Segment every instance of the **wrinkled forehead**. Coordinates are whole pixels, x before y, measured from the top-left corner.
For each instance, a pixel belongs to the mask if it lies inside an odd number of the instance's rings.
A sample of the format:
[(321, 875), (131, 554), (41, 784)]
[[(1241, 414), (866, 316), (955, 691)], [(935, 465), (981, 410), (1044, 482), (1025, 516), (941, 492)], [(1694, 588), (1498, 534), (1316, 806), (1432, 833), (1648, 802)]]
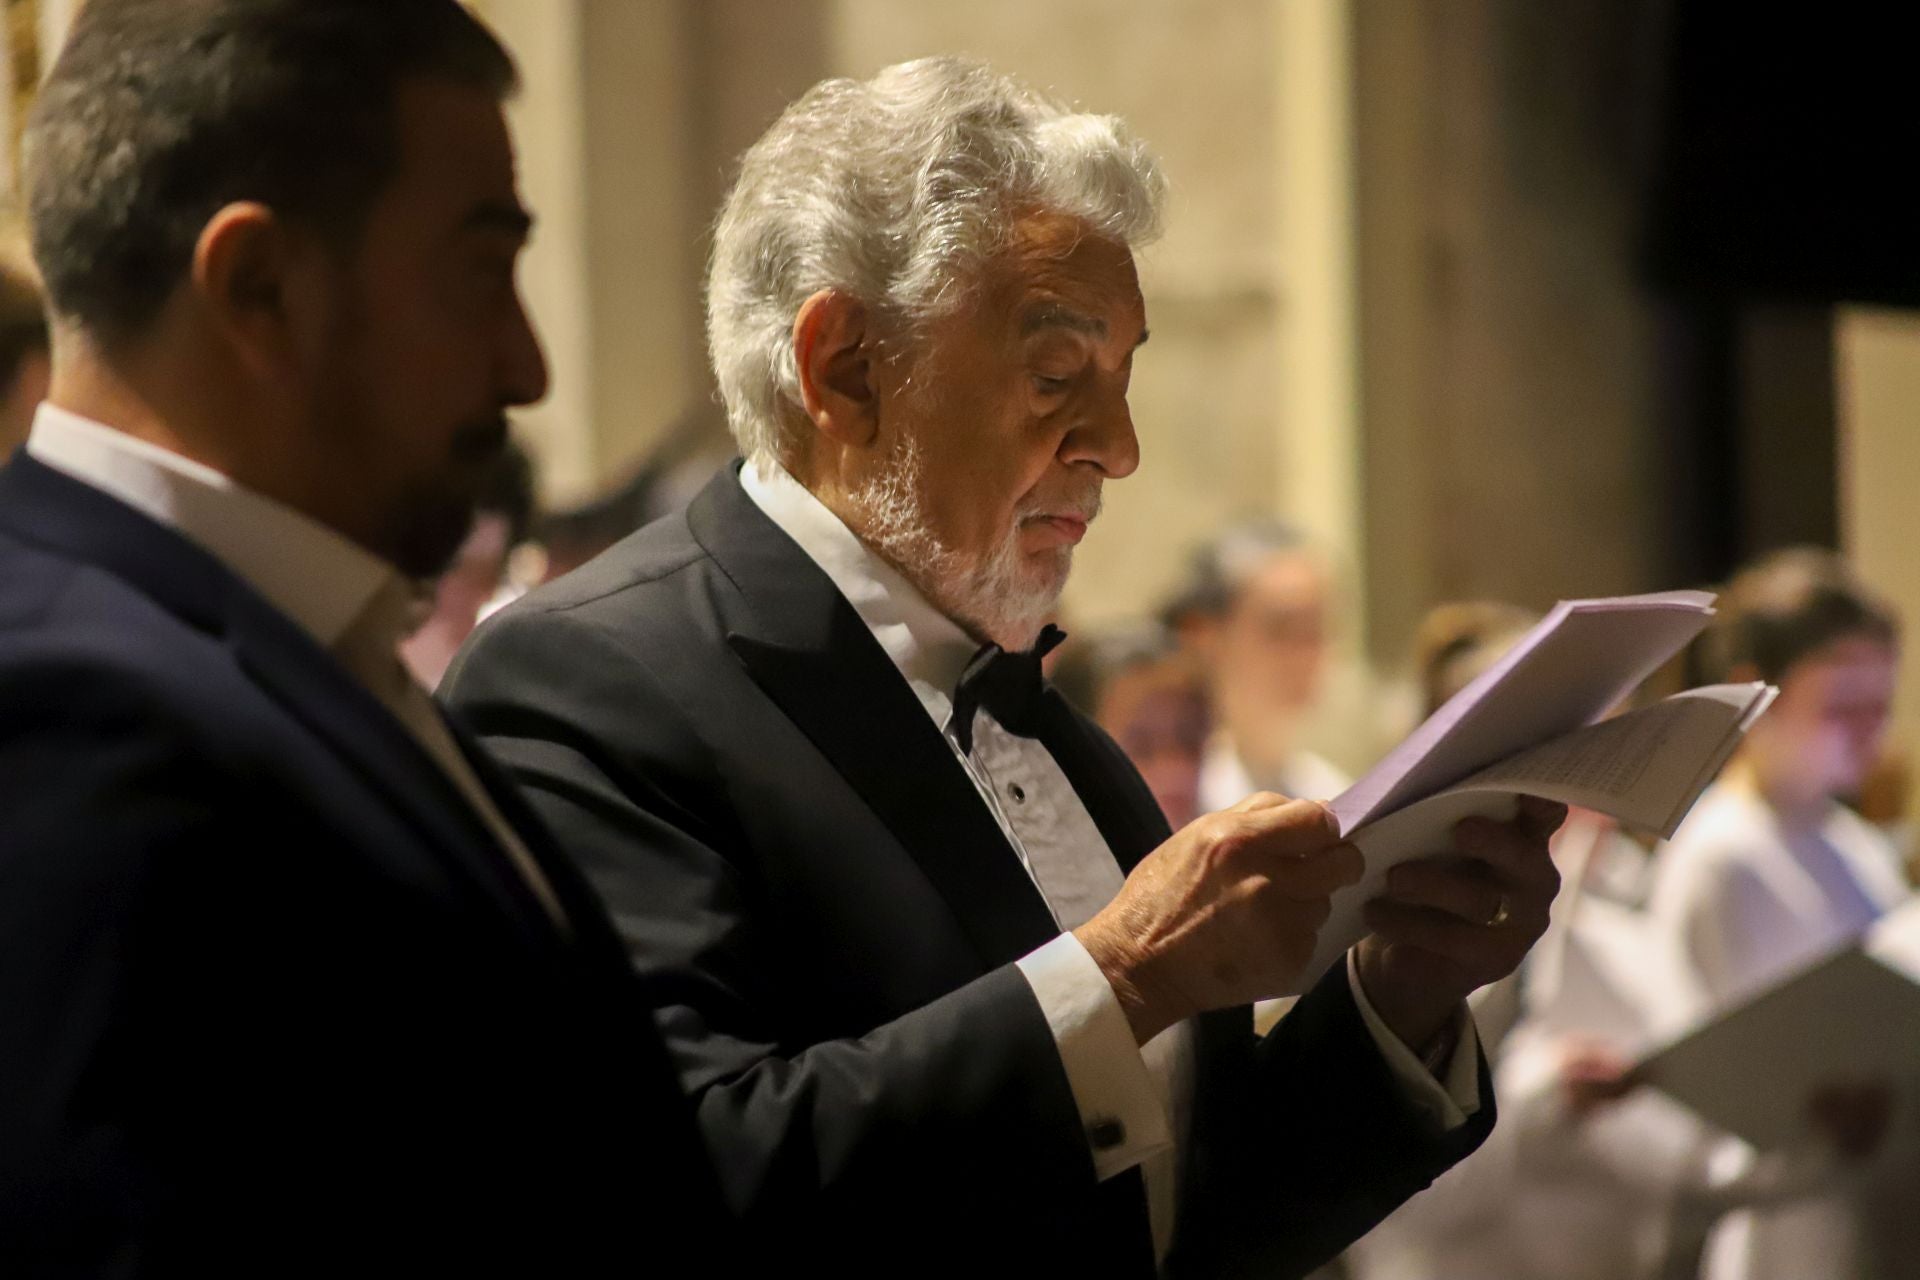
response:
[(517, 193), (515, 154), (501, 102), (490, 93), (443, 80), (422, 77), (403, 82), (396, 94), (394, 120), (397, 162), (388, 192), (400, 203), (459, 222), (483, 209), (507, 232), (524, 220)]
[(1024, 334), (1051, 327), (1083, 330), (1091, 337), (1138, 344), (1146, 333), (1146, 314), (1133, 253), (1126, 244), (1100, 234), (1079, 218), (1047, 210), (1017, 214), (1004, 241), (982, 266), (981, 293), (989, 308)]

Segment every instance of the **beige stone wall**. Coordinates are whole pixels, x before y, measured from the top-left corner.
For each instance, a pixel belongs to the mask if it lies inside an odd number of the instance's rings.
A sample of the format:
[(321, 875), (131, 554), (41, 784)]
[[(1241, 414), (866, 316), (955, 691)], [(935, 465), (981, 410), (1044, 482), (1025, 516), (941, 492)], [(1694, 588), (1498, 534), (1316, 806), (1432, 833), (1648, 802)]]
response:
[(1637, 6), (1620, 0), (1575, 0), (1546, 9), (1523, 0), (1366, 0), (1356, 6), (1365, 454), (1362, 460), (1372, 652), (1383, 665), (1399, 661), (1421, 611), (1443, 600), (1484, 595), (1542, 608), (1558, 598), (1672, 587), (1686, 570), (1687, 514), (1700, 485), (1725, 483), (1725, 476), (1690, 476), (1662, 425), (1685, 408), (1661, 308), (1635, 276), (1638, 205), (1631, 175)]
[(1920, 752), (1920, 314), (1850, 309), (1842, 313), (1836, 331), (1842, 439), (1841, 504), (1846, 548), (1868, 580), (1890, 596), (1902, 612), (1907, 633), (1895, 734), (1911, 756)]

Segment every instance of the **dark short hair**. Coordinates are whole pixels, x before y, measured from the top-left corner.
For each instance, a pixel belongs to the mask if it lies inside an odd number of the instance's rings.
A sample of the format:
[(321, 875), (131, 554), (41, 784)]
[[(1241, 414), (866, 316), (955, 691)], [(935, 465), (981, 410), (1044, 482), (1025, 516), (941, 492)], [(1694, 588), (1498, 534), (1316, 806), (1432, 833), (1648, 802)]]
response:
[(1701, 639), (1699, 670), (1707, 679), (1724, 680), (1743, 667), (1753, 669), (1761, 680), (1778, 684), (1795, 664), (1840, 639), (1863, 636), (1893, 647), (1899, 642), (1899, 624), (1894, 610), (1861, 581), (1844, 558), (1823, 548), (1797, 547), (1769, 553), (1737, 573), (1721, 594), (1715, 619)]
[(456, 0), (91, 0), (81, 11), (31, 114), (23, 145), (33, 248), (52, 310), (108, 342), (135, 334), (149, 324), (184, 278), (203, 227), (222, 206), (253, 199), (343, 246), (351, 245), (398, 162), (394, 104), (402, 81), (441, 78), (505, 98), (517, 83), (511, 58), (491, 33)]

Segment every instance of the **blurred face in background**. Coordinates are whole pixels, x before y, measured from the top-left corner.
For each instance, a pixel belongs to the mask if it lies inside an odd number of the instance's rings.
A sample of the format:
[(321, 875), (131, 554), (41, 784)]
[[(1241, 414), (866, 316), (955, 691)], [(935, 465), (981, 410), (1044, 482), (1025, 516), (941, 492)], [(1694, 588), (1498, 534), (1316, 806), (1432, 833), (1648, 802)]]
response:
[(1795, 662), (1781, 678), (1779, 698), (1750, 731), (1745, 751), (1765, 791), (1778, 802), (1808, 804), (1855, 792), (1867, 778), (1878, 757), (1891, 712), (1895, 690), (1898, 655), (1895, 648), (1874, 635), (1842, 636)]
[(1101, 692), (1094, 719), (1111, 734), (1146, 781), (1171, 826), (1179, 829), (1199, 815), (1199, 775), (1211, 725), (1204, 688), (1176, 661), (1161, 661), (1131, 668), (1115, 676)]
[(1276, 553), (1250, 575), (1235, 596), (1213, 638), (1216, 711), (1241, 758), (1256, 771), (1278, 768), (1294, 749), (1298, 725), (1320, 696), (1329, 640), (1330, 585), (1325, 567), (1312, 552), (1301, 550)]

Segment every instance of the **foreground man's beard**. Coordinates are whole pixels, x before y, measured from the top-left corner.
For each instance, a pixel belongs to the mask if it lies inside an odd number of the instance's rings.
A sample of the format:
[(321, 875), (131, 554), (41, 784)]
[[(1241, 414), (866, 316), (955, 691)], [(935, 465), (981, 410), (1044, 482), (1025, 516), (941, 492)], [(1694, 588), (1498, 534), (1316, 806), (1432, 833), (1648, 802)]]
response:
[[(911, 437), (868, 482), (850, 496), (863, 521), (862, 538), (921, 590), (936, 607), (975, 634), (1014, 652), (1031, 647), (1043, 626), (1054, 617), (1072, 563), (1072, 546), (1047, 551), (1044, 562), (1022, 555), (1019, 536), (1026, 519), (1041, 512), (1020, 508), (1012, 529), (985, 559), (970, 556), (944, 543), (926, 515), (923, 457)], [(1100, 507), (1099, 481), (1090, 479), (1087, 491), (1075, 505), (1090, 521)]]

